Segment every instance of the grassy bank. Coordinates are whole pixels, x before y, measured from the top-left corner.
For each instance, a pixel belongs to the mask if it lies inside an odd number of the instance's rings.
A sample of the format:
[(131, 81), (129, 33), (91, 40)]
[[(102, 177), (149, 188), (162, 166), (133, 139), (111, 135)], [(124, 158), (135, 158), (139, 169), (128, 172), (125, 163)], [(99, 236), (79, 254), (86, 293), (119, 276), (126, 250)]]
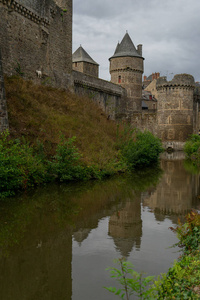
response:
[(0, 196), (3, 197), (13, 195), (19, 190), (24, 190), (30, 187), (52, 181), (61, 181), (100, 179), (121, 172), (145, 167), (158, 161), (159, 154), (162, 150), (161, 142), (149, 132), (141, 132), (131, 128), (126, 124), (117, 124), (113, 121), (109, 120), (99, 107), (91, 99), (78, 97), (66, 91), (44, 86), (35, 86), (32, 82), (26, 81), (19, 77), (12, 77), (5, 80), (6, 93), (8, 109), (10, 132), (1, 133), (0, 138)]
[(115, 122), (108, 120), (106, 115), (102, 111), (93, 101), (87, 98), (82, 98), (68, 92), (44, 86), (36, 86), (30, 81), (25, 81), (19, 77), (14, 77), (10, 78), (5, 78), (5, 86), (9, 117), (10, 134), (12, 138), (18, 138), (25, 137), (32, 145), (36, 145), (39, 139), (45, 146), (45, 150), (48, 155), (54, 155), (56, 147), (59, 143), (61, 134), (67, 139), (76, 136), (75, 145), (83, 155), (83, 160), (87, 163), (96, 163), (101, 167), (107, 165), (111, 158), (114, 158), (118, 155), (115, 147), (116, 137), (116, 126)]

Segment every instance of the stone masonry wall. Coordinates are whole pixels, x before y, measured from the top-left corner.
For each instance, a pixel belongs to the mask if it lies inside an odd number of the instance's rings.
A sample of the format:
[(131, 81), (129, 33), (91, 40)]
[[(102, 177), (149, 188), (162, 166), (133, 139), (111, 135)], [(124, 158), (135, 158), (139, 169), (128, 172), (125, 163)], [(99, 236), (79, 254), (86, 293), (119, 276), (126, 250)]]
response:
[(5, 91), (4, 84), (3, 71), (2, 66), (1, 49), (0, 50), (0, 132), (5, 131), (3, 130), (9, 129), (8, 120), (7, 108), (6, 103)]
[[(143, 63), (143, 58), (135, 57), (116, 57), (110, 59), (110, 66), (111, 82), (115, 83), (120, 85), (127, 90), (127, 94), (130, 100), (127, 104), (127, 112), (131, 114), (134, 111), (141, 111), (142, 105), (141, 107), (142, 91), (142, 85)], [(119, 81), (119, 77), (120, 75), (120, 79)]]
[(165, 78), (162, 77), (157, 80), (158, 102), (158, 108), (157, 112), (158, 116), (158, 135), (162, 140), (164, 142), (172, 142), (174, 141), (182, 143), (193, 133), (193, 101), (194, 83), (194, 79), (191, 75), (185, 74), (178, 74), (180, 75), (175, 75), (173, 80), (168, 82)]
[(71, 65), (73, 65), (73, 70), (87, 74), (92, 76), (97, 77), (99, 76), (99, 66), (91, 63), (85, 62), (75, 62)]
[[(72, 0), (65, 0), (61, 1), (47, 0), (43, 1), (39, 0), (0, 0), (0, 47), (2, 50), (2, 56), (4, 72), (9, 75), (17, 73), (23, 75), (26, 79), (30, 79), (40, 84), (43, 81), (47, 81), (52, 85), (65, 87), (71, 85), (72, 57)], [(42, 79), (38, 78), (36, 74), (36, 70), (42, 71)]]
[(76, 94), (80, 95), (84, 95), (88, 96), (96, 102), (109, 117), (114, 120), (119, 118), (124, 117), (123, 112), (125, 112), (126, 102), (127, 97), (126, 91), (122, 87), (101, 79), (81, 73), (82, 72), (73, 71), (74, 89)]
[(131, 120), (131, 124), (132, 128), (137, 128), (141, 130), (142, 131), (148, 130), (149, 131), (155, 135), (157, 135), (157, 113), (155, 112), (141, 111), (143, 112), (134, 112), (132, 115)]

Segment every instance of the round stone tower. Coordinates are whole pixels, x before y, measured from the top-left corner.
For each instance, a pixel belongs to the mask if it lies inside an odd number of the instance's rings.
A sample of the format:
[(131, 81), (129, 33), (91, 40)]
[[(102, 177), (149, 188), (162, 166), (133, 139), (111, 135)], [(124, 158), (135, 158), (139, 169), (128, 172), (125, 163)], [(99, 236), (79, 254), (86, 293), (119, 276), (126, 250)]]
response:
[(172, 81), (167, 81), (166, 77), (162, 77), (158, 78), (156, 85), (158, 96), (157, 110), (158, 122), (158, 136), (162, 139), (163, 143), (166, 148), (182, 149), (184, 142), (193, 132), (193, 97), (195, 84), (193, 76), (186, 74), (179, 74), (175, 75)]
[(114, 55), (110, 59), (110, 66), (111, 82), (120, 85), (127, 90), (128, 99), (125, 110), (126, 108), (130, 114), (133, 111), (140, 111), (142, 107), (142, 82), (143, 66), (143, 62), (144, 58), (142, 56), (142, 45), (138, 45), (136, 49), (128, 33), (127, 32), (121, 42), (117, 46)]

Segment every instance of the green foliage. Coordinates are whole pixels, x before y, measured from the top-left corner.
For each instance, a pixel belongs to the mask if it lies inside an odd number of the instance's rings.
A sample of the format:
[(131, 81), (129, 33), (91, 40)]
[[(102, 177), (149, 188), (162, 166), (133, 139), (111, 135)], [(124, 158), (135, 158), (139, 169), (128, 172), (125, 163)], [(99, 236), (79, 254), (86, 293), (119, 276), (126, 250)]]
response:
[(159, 277), (157, 281), (154, 282), (154, 285), (157, 291), (157, 299), (187, 299), (185, 300), (192, 299), (200, 299), (200, 295), (196, 292), (200, 291), (199, 283), (200, 281), (200, 255), (199, 251), (192, 255), (184, 256), (179, 262), (175, 261), (173, 267), (169, 269), (168, 273), (161, 276), (163, 277)]
[(3, 197), (13, 195), (17, 190), (24, 189), (31, 186), (39, 184), (45, 181), (46, 171), (46, 166), (42, 162), (40, 158), (33, 155), (33, 149), (26, 143), (22, 143), (18, 140), (10, 140), (8, 131), (0, 134), (0, 196)]
[(104, 169), (100, 169), (98, 165), (93, 164), (89, 166), (85, 165), (82, 160), (82, 156), (74, 145), (76, 137), (69, 138), (68, 141), (61, 135), (60, 142), (57, 146), (55, 155), (48, 158), (45, 152), (44, 144), (38, 140), (35, 146), (31, 147), (23, 138), (21, 141), (19, 139), (11, 140), (8, 132), (5, 132), (0, 135), (0, 197), (3, 197), (15, 195), (16, 191), (21, 190), (25, 190), (30, 187), (53, 180), (57, 180), (61, 182), (66, 182), (74, 180), (78, 180), (101, 179), (107, 176), (110, 176), (125, 168), (124, 164), (119, 160), (112, 160)]
[(179, 241), (176, 245), (183, 249), (182, 250), (184, 254), (189, 254), (199, 249), (200, 247), (200, 215), (195, 212), (196, 211), (192, 211), (186, 215), (186, 221), (183, 225), (179, 220), (178, 226), (175, 228), (169, 228), (176, 233), (179, 240)]
[(198, 165), (200, 164), (200, 136), (196, 134), (192, 134), (194, 135), (191, 135), (190, 139), (185, 143), (184, 147), (184, 151), (189, 159), (195, 164)]
[(127, 164), (130, 169), (133, 169), (137, 167), (145, 167), (157, 162), (159, 157), (159, 155), (163, 150), (162, 145), (160, 139), (156, 137), (151, 133), (147, 131), (143, 132), (140, 131), (136, 132), (134, 137), (127, 140), (126, 141), (123, 146), (121, 152), (122, 150), (122, 155)]
[(120, 269), (114, 268), (109, 268), (106, 270), (110, 270), (111, 278), (115, 278), (120, 284), (123, 288), (118, 289), (114, 287), (105, 287), (108, 291), (113, 293), (123, 299), (129, 300), (131, 295), (135, 295), (139, 297), (139, 299), (150, 299), (153, 293), (154, 289), (154, 287), (150, 287), (148, 290), (147, 287), (153, 280), (155, 276), (151, 276), (143, 277), (143, 273), (139, 273), (133, 270), (133, 265), (129, 262), (128, 262), (124, 260), (126, 259), (122, 258), (114, 261), (120, 265)]
[[(15, 194), (17, 190), (25, 190), (30, 187), (54, 180), (65, 182), (75, 180), (101, 179), (127, 170), (127, 167), (131, 169), (136, 166), (147, 166), (152, 162), (156, 162), (159, 154), (161, 150), (160, 141), (148, 132), (142, 133), (140, 132), (136, 134), (134, 140), (132, 136), (136, 132), (127, 127), (122, 135), (118, 135), (118, 145), (122, 150), (118, 150), (118, 156), (111, 158), (102, 168), (98, 163), (94, 163), (87, 165), (83, 162), (82, 157), (75, 145), (76, 137), (65, 139), (62, 135), (55, 151), (55, 156), (46, 155), (44, 144), (38, 140), (33, 147), (26, 142), (24, 138), (21, 139), (11, 140), (8, 132), (1, 134), (0, 143), (0, 164), (1, 168), (0, 173), (0, 197), (10, 196)], [(143, 146), (148, 144), (148, 148)], [(148, 156), (146, 152), (148, 150)]]
[(51, 172), (57, 177), (59, 181), (64, 182), (62, 181), (76, 180), (81, 179), (86, 175), (84, 169), (85, 168), (80, 165), (80, 160), (81, 156), (78, 152), (78, 151), (74, 145), (75, 139), (77, 138), (73, 137), (67, 140), (65, 140), (63, 136), (61, 136), (61, 140), (57, 147), (56, 151), (56, 155), (54, 156), (52, 161), (49, 162), (50, 172)]
[(17, 61), (16, 60), (16, 65), (14, 69), (17, 74), (18, 75), (22, 77), (24, 76), (24, 72), (22, 71), (20, 63)]

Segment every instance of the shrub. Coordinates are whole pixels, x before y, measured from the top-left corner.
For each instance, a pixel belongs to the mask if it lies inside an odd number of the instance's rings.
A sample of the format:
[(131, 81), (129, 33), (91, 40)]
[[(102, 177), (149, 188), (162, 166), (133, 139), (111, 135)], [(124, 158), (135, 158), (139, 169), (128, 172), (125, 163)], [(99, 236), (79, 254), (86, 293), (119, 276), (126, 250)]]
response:
[(184, 254), (189, 254), (194, 251), (200, 249), (200, 215), (194, 211), (189, 212), (186, 217), (186, 221), (183, 225), (179, 219), (178, 225), (175, 229), (171, 227), (169, 228), (173, 231), (176, 232), (179, 242), (175, 245), (178, 245), (182, 250)]
[(126, 143), (124, 147), (122, 149), (122, 155), (127, 164), (130, 169), (137, 167), (149, 166), (149, 165), (158, 161), (159, 154), (163, 151), (162, 145), (160, 139), (156, 137), (151, 133), (147, 131), (143, 132), (139, 131), (135, 134), (135, 137), (130, 139), (128, 143)]
[(90, 175), (90, 171), (86, 167), (82, 165), (81, 160), (81, 156), (78, 151), (74, 144), (76, 137), (72, 137), (67, 140), (62, 136), (61, 135), (61, 140), (57, 147), (55, 156), (53, 157), (52, 161), (49, 161), (49, 171), (61, 182), (73, 180), (80, 180), (89, 179)]
[(186, 153), (187, 157), (188, 158), (192, 160), (195, 164), (199, 165), (200, 163), (200, 136), (195, 134), (194, 134), (192, 135), (191, 135), (190, 139), (185, 143), (184, 148), (184, 152)]
[(0, 197), (9, 196), (15, 194), (16, 190), (25, 189), (28, 187), (39, 184), (45, 181), (46, 174), (47, 170), (46, 167), (39, 158), (33, 155), (33, 149), (26, 143), (22, 143), (18, 140), (9, 140), (9, 132), (5, 132), (0, 135)]

